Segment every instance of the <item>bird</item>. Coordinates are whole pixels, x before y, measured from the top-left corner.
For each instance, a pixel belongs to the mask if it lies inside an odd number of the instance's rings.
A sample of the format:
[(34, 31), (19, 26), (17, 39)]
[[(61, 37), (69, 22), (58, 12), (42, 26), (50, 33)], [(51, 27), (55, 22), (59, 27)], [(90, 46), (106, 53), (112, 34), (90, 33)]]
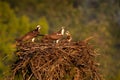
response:
[(44, 42), (48, 41), (47, 42), (51, 41), (55, 41), (57, 44), (62, 37), (63, 37), (65, 29), (64, 31), (64, 27), (60, 27), (62, 28), (58, 31), (50, 34), (45, 35), (42, 39), (41, 41)]
[(72, 38), (70, 33), (71, 32), (67, 31), (66, 31), (65, 35), (66, 33), (66, 38), (67, 42), (71, 42)]
[(41, 29), (41, 26), (39, 25), (37, 25), (37, 28), (27, 33), (23, 36), (19, 38), (15, 41), (19, 42), (23, 41), (21, 42), (25, 41), (32, 40), (33, 43), (35, 39), (35, 36), (36, 38), (39, 34), (39, 30)]

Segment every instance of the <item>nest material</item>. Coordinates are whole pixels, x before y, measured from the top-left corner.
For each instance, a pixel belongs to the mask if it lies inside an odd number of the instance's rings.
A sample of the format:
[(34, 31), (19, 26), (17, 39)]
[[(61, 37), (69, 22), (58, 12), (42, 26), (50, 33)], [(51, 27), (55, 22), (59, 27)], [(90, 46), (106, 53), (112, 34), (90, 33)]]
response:
[(91, 46), (87, 43), (83, 41), (81, 41), (77, 42), (63, 43), (62, 42), (55, 44), (57, 43), (35, 43), (31, 42), (21, 43), (21, 44), (17, 46), (17, 50), (15, 53), (18, 57), (18, 59), (16, 63), (14, 63), (12, 71), (12, 76), (8, 79), (13, 80), (14, 80), (14, 77), (19, 73), (21, 73), (23, 78), (23, 80), (102, 80), (98, 69), (98, 63), (96, 63), (95, 58), (97, 54), (92, 46)]

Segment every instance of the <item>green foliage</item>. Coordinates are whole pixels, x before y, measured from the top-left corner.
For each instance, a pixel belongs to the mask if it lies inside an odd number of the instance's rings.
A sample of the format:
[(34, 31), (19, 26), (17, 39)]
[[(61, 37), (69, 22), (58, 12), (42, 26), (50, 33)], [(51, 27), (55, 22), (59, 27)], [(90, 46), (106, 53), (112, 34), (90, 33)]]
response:
[(48, 32), (48, 26), (49, 28), (47, 21), (45, 17), (41, 17), (40, 20), (36, 21), (30, 21), (30, 18), (28, 16), (24, 15), (20, 16), (22, 17), (17, 17), (17, 16), (12, 8), (10, 8), (9, 4), (6, 2), (0, 2), (0, 46), (1, 44), (0, 49), (0, 79), (3, 79), (4, 72), (6, 76), (9, 71), (9, 69), (11, 65), (10, 64), (14, 61), (15, 61), (16, 58), (14, 58), (14, 54), (13, 53), (15, 50), (15, 39), (20, 37), (24, 35), (27, 32), (35, 28), (36, 28), (37, 23), (38, 24), (40, 24), (45, 27), (42, 30), (43, 34)]
[[(120, 30), (120, 26), (119, 19), (120, 21), (120, 16), (119, 5), (118, 7), (119, 0), (105, 0), (107, 1), (101, 0), (91, 0), (93, 1), (86, 0), (82, 1), (76, 0), (63, 0), (61, 3), (61, 0), (55, 0), (54, 2), (50, 0), (28, 0), (30, 1), (25, 0), (21, 0), (20, 2), (16, 0), (3, 0), (5, 1), (0, 1), (0, 57), (0, 79), (2, 79), (2, 73), (10, 69), (7, 65), (14, 61), (13, 59), (14, 55), (13, 53), (15, 50), (15, 39), (20, 37), (22, 36), (29, 31), (33, 29), (38, 25), (41, 25), (41, 31), (40, 29), (41, 34), (47, 34), (49, 29), (50, 33), (51, 32), (55, 31), (64, 25), (66, 30), (70, 30), (71, 33), (74, 40), (82, 40), (90, 36), (95, 36), (94, 40), (96, 41), (92, 42), (96, 45), (96, 47), (100, 49), (100, 53), (102, 54), (99, 60), (101, 63), (101, 70), (104, 75), (106, 80), (119, 80), (119, 75), (120, 71), (118, 70), (120, 66), (119, 58), (120, 54), (119, 55), (120, 49), (120, 36), (119, 32)], [(7, 64), (4, 63), (8, 62), (7, 63)]]
[(40, 23), (41, 28), (40, 33), (43, 34), (47, 34), (49, 29), (48, 23), (45, 17), (41, 17), (38, 22), (39, 25)]

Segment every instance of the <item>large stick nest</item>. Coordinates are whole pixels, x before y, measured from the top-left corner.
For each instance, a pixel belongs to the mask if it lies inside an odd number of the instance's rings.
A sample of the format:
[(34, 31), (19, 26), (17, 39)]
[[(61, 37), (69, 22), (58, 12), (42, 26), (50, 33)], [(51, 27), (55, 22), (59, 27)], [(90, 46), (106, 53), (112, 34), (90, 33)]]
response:
[(55, 44), (57, 43), (36, 43), (30, 42), (22, 43), (17, 46), (17, 51), (14, 53), (18, 56), (18, 60), (13, 64), (12, 73), (12, 74), (9, 79), (11, 80), (15, 80), (14, 79), (17, 74), (21, 74), (23, 78), (23, 80), (101, 80), (101, 76), (100, 76), (98, 68), (98, 64), (95, 60), (97, 54), (92, 46), (90, 45), (86, 42), (82, 41), (77, 41), (79, 42), (75, 42), (63, 43), (62, 42)]

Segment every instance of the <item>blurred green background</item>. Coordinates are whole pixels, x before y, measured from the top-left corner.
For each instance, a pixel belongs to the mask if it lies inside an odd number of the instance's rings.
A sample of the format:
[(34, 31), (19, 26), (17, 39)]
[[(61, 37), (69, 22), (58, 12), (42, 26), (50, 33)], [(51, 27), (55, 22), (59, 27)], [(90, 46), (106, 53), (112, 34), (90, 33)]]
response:
[(88, 37), (90, 36), (94, 36), (94, 38), (92, 44), (94, 44), (96, 48), (96, 51), (100, 53), (102, 55), (98, 57), (97, 58), (101, 65), (100, 67), (100, 71), (106, 80), (120, 80), (120, 0), (0, 0), (0, 80), (3, 80), (3, 76), (11, 73), (9, 71), (11, 63), (16, 59), (15, 55), (13, 53), (15, 50), (15, 39), (23, 35), (29, 31), (33, 29), (39, 24), (42, 26), (41, 33), (42, 34), (50, 33), (59, 29), (63, 26), (65, 26), (65, 29), (70, 31), (74, 40), (83, 40)]

